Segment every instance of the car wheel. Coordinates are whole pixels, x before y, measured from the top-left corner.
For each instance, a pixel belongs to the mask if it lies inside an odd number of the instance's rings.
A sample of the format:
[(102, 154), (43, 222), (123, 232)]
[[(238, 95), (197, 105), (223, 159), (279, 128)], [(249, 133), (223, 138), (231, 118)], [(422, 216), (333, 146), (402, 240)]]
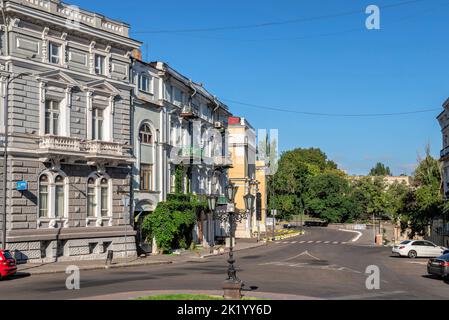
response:
[(411, 259), (415, 259), (417, 256), (417, 252), (415, 250), (411, 250), (410, 252), (409, 250), (408, 257)]

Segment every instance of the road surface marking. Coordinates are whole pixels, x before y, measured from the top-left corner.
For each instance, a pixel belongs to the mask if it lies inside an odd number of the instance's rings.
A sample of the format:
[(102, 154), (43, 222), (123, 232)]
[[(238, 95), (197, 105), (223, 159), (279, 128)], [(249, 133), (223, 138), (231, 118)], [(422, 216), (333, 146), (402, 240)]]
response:
[(298, 243), (302, 244), (306, 242), (307, 241), (301, 241)]
[(413, 264), (422, 265), (426, 265), (429, 263), (427, 262), (423, 261), (425, 262), (413, 261), (406, 261), (406, 263)]
[(338, 241), (334, 241), (333, 244), (339, 244), (339, 242)]
[(295, 244), (298, 243), (296, 242), (298, 241), (294, 241), (290, 243)]
[(363, 234), (361, 232), (353, 230), (339, 229), (339, 231), (347, 232), (356, 233), (357, 233), (357, 236), (350, 241), (354, 242), (357, 242)]
[(366, 298), (367, 299), (378, 297), (382, 297), (406, 294), (408, 292), (402, 291), (392, 291), (394, 292), (377, 293), (369, 294), (371, 293), (357, 295), (353, 295), (337, 297), (331, 297), (327, 299), (331, 300), (357, 300)]
[(324, 244), (329, 244), (331, 242), (329, 241), (325, 241)]
[(316, 241), (317, 245), (319, 243), (322, 243), (322, 241)]
[(312, 255), (311, 255), (307, 250), (293, 257), (289, 258), (285, 260), (282, 261), (289, 261), (304, 255), (306, 255), (313, 258), (314, 259), (318, 261), (320, 261), (322, 260)]
[(314, 243), (314, 241), (308, 241), (307, 243), (312, 244), (310, 243)]

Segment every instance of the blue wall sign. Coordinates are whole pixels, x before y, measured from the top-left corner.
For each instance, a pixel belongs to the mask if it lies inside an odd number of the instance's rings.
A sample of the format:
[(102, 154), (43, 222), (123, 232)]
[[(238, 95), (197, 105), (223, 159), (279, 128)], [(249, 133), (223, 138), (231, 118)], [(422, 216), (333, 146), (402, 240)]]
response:
[(18, 183), (17, 181), (16, 190), (19, 191), (24, 191), (28, 190), (28, 183), (25, 181), (19, 181)]

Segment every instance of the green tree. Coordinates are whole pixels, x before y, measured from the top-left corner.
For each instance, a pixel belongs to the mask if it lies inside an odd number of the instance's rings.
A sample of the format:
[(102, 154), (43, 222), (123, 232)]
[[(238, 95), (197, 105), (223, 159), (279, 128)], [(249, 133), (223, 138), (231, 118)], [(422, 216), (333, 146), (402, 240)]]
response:
[(418, 159), (419, 163), (414, 173), (413, 179), (414, 183), (414, 189), (410, 190), (404, 198), (401, 206), (398, 211), (398, 219), (401, 223), (403, 231), (410, 229), (410, 239), (416, 235), (422, 236), (426, 234), (427, 228), (433, 219), (445, 215), (446, 210), (441, 192), (441, 166), (438, 160), (434, 159), (430, 153), (430, 147), (426, 145), (426, 155), (424, 159)]
[(306, 191), (307, 183), (308, 178), (323, 173), (328, 170), (337, 170), (337, 165), (333, 162), (328, 160), (326, 155), (319, 149), (312, 148), (310, 149), (303, 149), (299, 148), (294, 150), (283, 153), (278, 163), (278, 170), (270, 180), (268, 185), (269, 189), (269, 205), (271, 209), (277, 209), (279, 214), (284, 218), (288, 218), (301, 212), (304, 208), (304, 195)]
[(142, 231), (145, 237), (149, 240), (155, 238), (159, 249), (163, 252), (167, 252), (171, 249), (184, 248), (188, 248), (192, 241), (192, 235), (193, 227), (196, 221), (197, 214), (207, 210), (207, 204), (191, 195), (179, 194), (174, 194), (169, 196), (166, 202), (159, 202), (154, 212), (145, 218), (142, 227)]
[(348, 198), (349, 186), (347, 179), (336, 173), (324, 173), (316, 176), (309, 177), (307, 184), (307, 190), (305, 194), (305, 206), (307, 213), (313, 216), (332, 223), (336, 223), (350, 220), (352, 219), (351, 204), (349, 196)]
[(372, 168), (369, 175), (372, 176), (392, 176), (392, 174), (390, 168), (382, 163), (378, 162), (375, 166), (376, 167)]

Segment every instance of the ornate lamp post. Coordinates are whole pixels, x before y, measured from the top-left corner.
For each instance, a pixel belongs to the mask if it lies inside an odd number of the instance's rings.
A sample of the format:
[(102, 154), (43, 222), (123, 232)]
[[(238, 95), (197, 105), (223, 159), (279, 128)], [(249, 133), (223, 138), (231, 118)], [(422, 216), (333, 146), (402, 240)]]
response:
[[(218, 195), (212, 194), (207, 197), (207, 202), (209, 210), (212, 214), (214, 217), (216, 214), (216, 207), (218, 200)], [(214, 249), (214, 238), (210, 247), (210, 253), (212, 253)], [(209, 233), (210, 235), (210, 232)]]
[[(229, 228), (230, 244), (228, 261), (228, 268), (227, 272), (228, 276), (223, 285), (225, 299), (241, 299), (241, 291), (243, 284), (241, 280), (237, 277), (235, 268), (234, 266), (235, 260), (233, 256), (234, 241), (235, 235), (235, 224), (242, 221), (246, 214), (240, 212), (235, 209), (235, 198), (238, 188), (235, 184), (229, 183), (226, 189), (226, 194), (228, 201), (228, 206), (226, 212), (215, 212), (215, 217), (221, 221), (229, 223)], [(210, 205), (213, 205), (212, 197), (210, 197)]]
[[(255, 197), (252, 193), (251, 195), (251, 187), (248, 192), (243, 198), (244, 198), (245, 210), (248, 214), (249, 212), (249, 218), (251, 222), (252, 220), (252, 212), (254, 207)], [(259, 227), (258, 229), (258, 233), (260, 232)], [(258, 234), (258, 239), (259, 239), (259, 235)]]

